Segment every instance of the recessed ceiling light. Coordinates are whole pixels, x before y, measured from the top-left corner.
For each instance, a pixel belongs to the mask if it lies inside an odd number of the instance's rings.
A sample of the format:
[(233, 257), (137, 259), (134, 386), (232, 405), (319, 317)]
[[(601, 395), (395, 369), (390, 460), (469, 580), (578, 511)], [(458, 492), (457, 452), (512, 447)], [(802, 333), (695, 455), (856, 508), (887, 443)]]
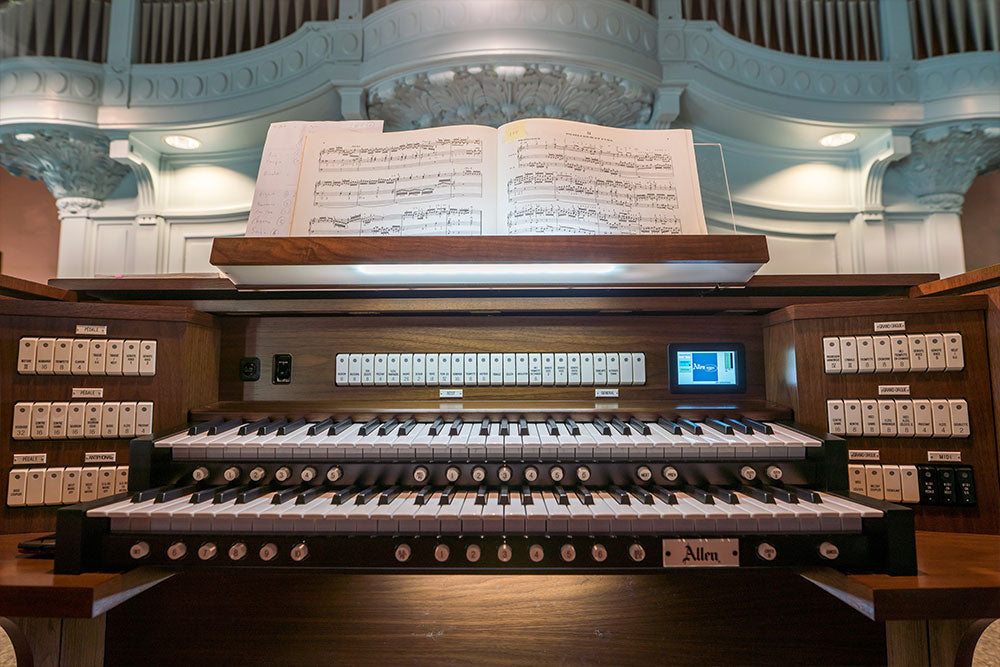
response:
[(30, 132), (22, 132), (20, 133), (16, 133), (14, 136), (15, 139), (20, 142), (26, 142), (35, 139), (36, 135)]
[(163, 142), (172, 147), (183, 150), (193, 150), (198, 148), (202, 145), (201, 141), (189, 136), (181, 135), (168, 135), (163, 137)]
[(827, 135), (820, 139), (820, 145), (827, 147), (840, 147), (852, 143), (858, 138), (858, 134), (854, 132), (841, 132)]

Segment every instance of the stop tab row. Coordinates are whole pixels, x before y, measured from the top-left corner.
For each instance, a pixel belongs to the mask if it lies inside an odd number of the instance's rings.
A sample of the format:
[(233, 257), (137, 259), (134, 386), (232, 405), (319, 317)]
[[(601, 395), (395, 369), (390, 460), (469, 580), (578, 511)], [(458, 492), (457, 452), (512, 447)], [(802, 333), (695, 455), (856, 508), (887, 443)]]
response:
[(43, 468), (12, 468), (9, 473), (7, 497), (7, 505), (12, 507), (73, 504), (100, 499), (128, 491), (128, 465), (114, 466), (55, 467)]
[(152, 434), (153, 425), (153, 402), (112, 401), (82, 402), (38, 402), (17, 402), (14, 407), (12, 437), (16, 440), (129, 438)]
[(832, 374), (911, 372), (959, 371), (964, 368), (964, 353), (961, 333), (930, 333), (923, 334), (860, 336), (838, 336), (824, 337), (822, 342), (825, 373)]
[(877, 437), (905, 437), (964, 438), (969, 437), (971, 430), (967, 401), (963, 399), (913, 399), (849, 400), (832, 399), (827, 401), (828, 426), (829, 432), (835, 435)]

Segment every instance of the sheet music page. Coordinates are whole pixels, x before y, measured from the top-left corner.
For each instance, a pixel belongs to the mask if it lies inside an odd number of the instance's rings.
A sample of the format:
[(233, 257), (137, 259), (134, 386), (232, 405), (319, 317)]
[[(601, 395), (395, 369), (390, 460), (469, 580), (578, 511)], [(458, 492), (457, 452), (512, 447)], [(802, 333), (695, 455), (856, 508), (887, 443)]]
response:
[(309, 133), (331, 131), (348, 132), (381, 133), (383, 121), (353, 120), (349, 121), (320, 121), (316, 122), (296, 121), (273, 123), (269, 128), (263, 150), (245, 236), (250, 237), (289, 236), (291, 229), (291, 220), (298, 177), (304, 137)]
[(641, 130), (621, 129), (553, 119), (530, 119), (509, 123), (499, 128), (498, 233), (511, 235), (602, 234), (707, 234), (695, 161), (692, 136), (689, 130)]
[(349, 235), (358, 236), (478, 235), (496, 234), (496, 130), (490, 127), (466, 125), (362, 136), (339, 133), (311, 134), (305, 141), (292, 225), (292, 235), (323, 236)]

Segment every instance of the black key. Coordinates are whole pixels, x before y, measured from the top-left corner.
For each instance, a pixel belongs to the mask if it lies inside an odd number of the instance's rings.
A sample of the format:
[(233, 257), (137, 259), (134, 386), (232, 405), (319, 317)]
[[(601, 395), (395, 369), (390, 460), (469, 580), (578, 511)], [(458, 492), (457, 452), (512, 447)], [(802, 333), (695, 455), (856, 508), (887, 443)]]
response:
[(322, 485), (310, 487), (297, 496), (295, 500), (295, 504), (300, 505), (309, 502), (323, 493), (329, 490), (329, 488)]
[(253, 486), (237, 494), (235, 504), (244, 504), (256, 499), (269, 490), (269, 487), (263, 486)]
[(491, 424), (491, 420), (487, 417), (482, 420), (480, 427), (479, 434), (481, 436), (488, 436)]
[(499, 491), (499, 496), (498, 501), (499, 505), (510, 505), (510, 498), (509, 491), (507, 486), (502, 486)]
[(312, 436), (320, 434), (324, 430), (328, 429), (334, 425), (332, 418), (328, 418), (310, 426), (307, 432), (307, 435)]
[(393, 486), (383, 491), (379, 498), (378, 503), (380, 505), (385, 505), (390, 503), (399, 495), (402, 490), (399, 486)]
[(764, 503), (774, 504), (775, 502), (774, 495), (760, 487), (746, 485), (742, 485), (739, 490), (742, 493)]
[(298, 419), (286, 423), (278, 428), (278, 435), (288, 435), (301, 428), (308, 423), (305, 419)]
[(268, 435), (277, 431), (283, 426), (288, 423), (287, 419), (282, 418), (270, 422), (270, 423), (260, 427), (257, 431), (257, 435)]
[(650, 435), (651, 431), (647, 424), (633, 417), (628, 420), (629, 426), (635, 431), (642, 435)]
[(715, 486), (709, 486), (707, 489), (708, 492), (723, 502), (729, 504), (738, 504), (739, 502), (738, 498), (734, 492)]
[(594, 505), (594, 499), (592, 494), (585, 486), (581, 486), (576, 488), (576, 493), (579, 498), (584, 505)]
[(383, 423), (379, 428), (379, 435), (384, 436), (388, 435), (399, 425), (399, 421), (394, 417)]
[(529, 431), (527, 422), (525, 417), (521, 417), (518, 422), (519, 430), (519, 435), (523, 437), (529, 435)]
[(196, 491), (192, 494), (190, 502), (193, 504), (204, 502), (209, 500), (215, 496), (220, 490), (226, 487), (216, 486), (214, 487), (210, 487)]
[(309, 485), (300, 485), (302, 486), (284, 488), (279, 490), (272, 496), (271, 503), (274, 504), (281, 504), (290, 500), (308, 489)]
[(631, 435), (631, 431), (630, 427), (617, 417), (616, 417), (611, 420), (611, 424), (620, 434), (625, 435)]
[(170, 501), (195, 492), (198, 489), (197, 485), (188, 485), (190, 486), (176, 487), (171, 487), (158, 493), (154, 499), (154, 503), (161, 503)]
[(463, 424), (462, 417), (459, 416), (454, 419), (450, 426), (449, 435), (452, 436), (457, 436), (461, 431)]
[(437, 417), (431, 424), (428, 429), (428, 434), (431, 436), (437, 436), (440, 432), (444, 425), (444, 421), (442, 417)]
[(367, 422), (359, 428), (358, 434), (361, 436), (366, 436), (376, 431), (380, 425), (380, 421), (377, 418), (373, 418)]
[(209, 428), (207, 434), (210, 435), (216, 435), (237, 427), (243, 423), (242, 419), (234, 419), (232, 420), (224, 421)]
[(442, 505), (449, 505), (453, 498), (455, 491), (455, 487), (449, 486), (442, 490), (441, 494), (440, 503)]
[(245, 485), (237, 487), (231, 487), (223, 489), (214, 496), (213, 503), (218, 504), (224, 503), (237, 498), (243, 493), (253, 488), (259, 488), (255, 485)]
[(629, 492), (642, 504), (650, 505), (654, 502), (652, 494), (647, 490), (637, 486), (629, 487)]
[(564, 425), (565, 425), (569, 433), (574, 436), (579, 436), (581, 433), (580, 429), (576, 422), (572, 419), (567, 417), (564, 421)]
[(687, 486), (682, 490), (695, 499), (704, 504), (715, 504), (711, 494), (705, 490), (697, 487)]
[(593, 424), (600, 434), (606, 436), (611, 436), (611, 427), (603, 420), (597, 417), (593, 418)]
[(562, 486), (556, 486), (554, 489), (557, 499), (558, 504), (565, 505), (569, 505), (569, 499), (567, 494), (565, 490)]
[(773, 435), (773, 428), (769, 425), (759, 421), (744, 417), (740, 421), (752, 428), (752, 430), (769, 435)]
[(500, 421), (499, 431), (499, 435), (505, 437), (510, 435), (509, 430), (509, 423), (506, 417), (502, 417)]
[(188, 435), (198, 435), (207, 431), (213, 427), (224, 423), (224, 419), (220, 417), (221, 418), (216, 418), (209, 421), (193, 425), (188, 430)]
[(621, 505), (630, 505), (631, 503), (629, 495), (621, 488), (616, 485), (611, 485), (607, 490), (610, 495)]
[(240, 435), (247, 435), (258, 430), (259, 429), (270, 424), (272, 420), (265, 418), (249, 423), (245, 424), (239, 428), (238, 433)]
[(765, 492), (771, 493), (776, 498), (788, 503), (798, 504), (798, 499), (796, 494), (783, 487), (767, 485), (763, 485), (762, 488)]
[(486, 503), (488, 491), (487, 487), (483, 486), (477, 488), (475, 503), (477, 505), (485, 505)]
[(711, 419), (706, 419), (704, 423), (708, 426), (725, 435), (733, 435), (733, 427), (719, 420), (710, 418)]
[(822, 499), (819, 493), (812, 490), (794, 486), (786, 486), (785, 489), (795, 494), (796, 497), (801, 501), (817, 504), (822, 504)]
[(553, 418), (550, 417), (546, 419), (546, 427), (550, 436), (558, 436), (559, 432), (557, 424)]
[(751, 435), (753, 433), (753, 429), (748, 425), (740, 421), (730, 418), (723, 418), (721, 421), (730, 426), (737, 432), (747, 435)]
[(398, 436), (406, 436), (418, 423), (415, 418), (409, 418), (400, 425), (398, 431)]
[[(323, 425), (317, 425), (316, 432), (318, 433), (324, 428), (329, 425), (328, 435), (335, 436), (342, 433), (355, 423), (350, 419), (346, 419), (331, 425), (332, 420), (328, 419), (323, 422)], [(311, 428), (310, 430), (310, 434), (314, 434)]]
[(652, 494), (667, 504), (677, 504), (677, 500), (675, 494), (671, 491), (659, 486), (654, 486), (651, 491)]
[(415, 497), (415, 505), (424, 505), (429, 499), (433, 492), (432, 487), (428, 486), (423, 486), (417, 493)]
[(684, 430), (694, 435), (702, 435), (702, 430), (701, 426), (689, 420), (685, 419), (678, 419), (676, 423)]
[(333, 505), (338, 505), (346, 504), (349, 499), (357, 492), (357, 488), (352, 486), (340, 489), (334, 493), (331, 499)]
[(368, 487), (368, 488), (361, 490), (357, 495), (355, 499), (355, 504), (360, 505), (364, 505), (377, 495), (379, 494), (380, 490), (376, 487)]
[(530, 486), (524, 485), (521, 490), (522, 503), (525, 505), (533, 505), (533, 498)]
[(657, 419), (657, 424), (661, 427), (665, 429), (669, 433), (675, 435), (681, 435), (682, 430), (680, 426), (674, 422), (661, 417)]
[(132, 496), (131, 502), (135, 503), (142, 502), (155, 498), (160, 493), (166, 490), (173, 488), (172, 486), (164, 486), (160, 487), (156, 487), (139, 491)]

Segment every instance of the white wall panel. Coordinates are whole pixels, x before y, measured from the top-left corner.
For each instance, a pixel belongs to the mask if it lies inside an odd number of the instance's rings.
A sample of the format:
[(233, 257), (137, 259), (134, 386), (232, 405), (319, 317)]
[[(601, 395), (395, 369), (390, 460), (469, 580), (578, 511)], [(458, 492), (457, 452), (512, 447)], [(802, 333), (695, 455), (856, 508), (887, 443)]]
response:
[(170, 222), (167, 234), (168, 251), (166, 273), (201, 273), (218, 271), (209, 262), (212, 240), (217, 237), (236, 237), (244, 235), (246, 220), (241, 221), (215, 222)]

